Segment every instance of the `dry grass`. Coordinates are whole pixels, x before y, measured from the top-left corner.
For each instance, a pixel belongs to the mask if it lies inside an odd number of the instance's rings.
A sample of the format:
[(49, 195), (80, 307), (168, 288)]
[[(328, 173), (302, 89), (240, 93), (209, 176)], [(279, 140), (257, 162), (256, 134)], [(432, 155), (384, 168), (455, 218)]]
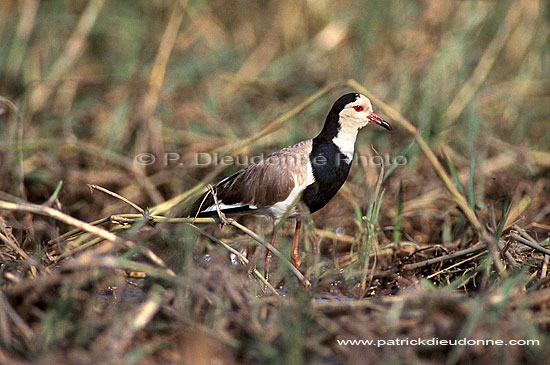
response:
[[(3, 1), (0, 15), (0, 364), (45, 363), (388, 363), (542, 363), (550, 356), (549, 205), (550, 81), (548, 4), (544, 1), (328, 2), (131, 1)], [(205, 152), (242, 158), (266, 153), (316, 134), (333, 99), (350, 90), (358, 90), (373, 99), (375, 110), (396, 128), (391, 134), (371, 127), (359, 135), (357, 158), (347, 182), (334, 200), (304, 223), (301, 272), (293, 272), (288, 260), (292, 234), (290, 225), (282, 225), (270, 284), (260, 274), (270, 225), (261, 219), (245, 218), (221, 229), (216, 220), (178, 218), (206, 185), (243, 167), (235, 165), (196, 165), (196, 154)], [(338, 346), (337, 339), (387, 341), (405, 338), (532, 340), (540, 343), (521, 346)], [(159, 157), (151, 164), (135, 163), (143, 152)], [(383, 167), (370, 163), (377, 154), (390, 157)], [(406, 165), (392, 164), (396, 156), (406, 156)]]

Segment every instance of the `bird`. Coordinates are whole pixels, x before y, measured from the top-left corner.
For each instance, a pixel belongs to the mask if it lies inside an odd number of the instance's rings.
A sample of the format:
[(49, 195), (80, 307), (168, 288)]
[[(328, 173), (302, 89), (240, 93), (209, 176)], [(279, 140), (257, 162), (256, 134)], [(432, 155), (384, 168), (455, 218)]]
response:
[[(285, 214), (296, 221), (291, 255), (294, 267), (299, 268), (298, 246), (303, 216), (296, 208), (296, 202), (300, 201), (313, 213), (324, 207), (336, 194), (344, 183), (349, 173), (353, 159), (356, 140), (359, 130), (371, 123), (376, 124), (388, 130), (392, 130), (391, 125), (373, 112), (371, 101), (366, 96), (359, 93), (348, 93), (337, 99), (330, 109), (321, 132), (314, 138), (302, 141), (272, 153), (262, 160), (253, 164), (214, 184), (211, 189), (198, 198), (192, 206), (190, 215), (196, 217), (215, 217), (221, 214), (223, 218), (247, 215), (257, 215), (270, 217), (274, 226)], [(268, 250), (265, 259), (265, 268), (266, 278), (271, 262), (271, 251)], [(274, 228), (270, 243), (274, 246), (276, 235)]]

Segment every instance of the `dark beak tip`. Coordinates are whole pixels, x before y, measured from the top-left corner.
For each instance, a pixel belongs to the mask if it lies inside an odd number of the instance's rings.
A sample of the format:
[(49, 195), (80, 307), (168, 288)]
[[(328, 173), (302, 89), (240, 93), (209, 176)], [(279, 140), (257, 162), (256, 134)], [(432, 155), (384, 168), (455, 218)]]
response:
[(373, 113), (368, 116), (369, 121), (382, 127), (388, 130), (392, 130), (393, 129), (389, 123), (377, 115)]

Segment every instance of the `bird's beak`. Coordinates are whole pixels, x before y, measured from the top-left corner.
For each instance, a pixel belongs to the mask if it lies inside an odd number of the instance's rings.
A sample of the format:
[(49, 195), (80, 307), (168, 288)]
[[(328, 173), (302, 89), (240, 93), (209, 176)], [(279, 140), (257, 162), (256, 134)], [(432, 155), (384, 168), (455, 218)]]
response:
[(372, 113), (368, 115), (367, 119), (371, 122), (376, 124), (388, 130), (392, 130), (392, 128), (390, 124), (374, 113)]

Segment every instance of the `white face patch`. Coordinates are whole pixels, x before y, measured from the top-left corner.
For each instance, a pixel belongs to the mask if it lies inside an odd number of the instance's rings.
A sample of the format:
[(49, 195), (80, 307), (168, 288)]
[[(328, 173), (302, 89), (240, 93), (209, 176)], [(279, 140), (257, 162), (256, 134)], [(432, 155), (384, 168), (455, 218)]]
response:
[(350, 107), (353, 108), (356, 106), (363, 106), (364, 110), (369, 115), (372, 111), (372, 105), (369, 99), (365, 96), (359, 93), (359, 97), (355, 100), (357, 101), (350, 103), (346, 106), (346, 108)]
[(369, 123), (368, 117), (373, 111), (371, 101), (365, 96), (359, 93), (359, 97), (353, 102), (347, 104), (339, 114), (339, 121), (341, 125), (341, 129), (359, 129), (365, 126)]
[(350, 163), (353, 159), (355, 143), (357, 135), (359, 129), (369, 124), (368, 117), (372, 112), (372, 105), (370, 101), (366, 96), (359, 94), (359, 97), (354, 102), (348, 103), (339, 114), (340, 129), (337, 135), (333, 140), (333, 142), (347, 158)]

